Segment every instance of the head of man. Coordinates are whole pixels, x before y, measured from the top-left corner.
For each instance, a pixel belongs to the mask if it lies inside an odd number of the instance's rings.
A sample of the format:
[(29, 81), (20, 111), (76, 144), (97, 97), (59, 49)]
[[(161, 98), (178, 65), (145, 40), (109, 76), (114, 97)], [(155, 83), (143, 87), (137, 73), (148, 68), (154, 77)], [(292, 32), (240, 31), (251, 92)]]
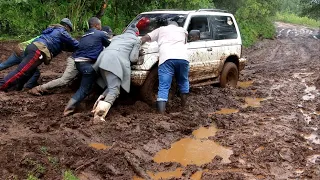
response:
[(73, 25), (69, 19), (67, 18), (63, 18), (60, 22), (61, 25), (65, 27), (68, 32), (72, 32), (73, 30)]
[(113, 37), (113, 32), (111, 28), (112, 27), (107, 26), (103, 26), (102, 29), (102, 31), (106, 32), (106, 33), (110, 39)]
[(90, 18), (88, 22), (89, 26), (89, 28), (94, 28), (98, 30), (101, 30), (102, 29), (101, 24), (100, 18), (99, 20), (97, 17), (93, 17), (91, 18)]

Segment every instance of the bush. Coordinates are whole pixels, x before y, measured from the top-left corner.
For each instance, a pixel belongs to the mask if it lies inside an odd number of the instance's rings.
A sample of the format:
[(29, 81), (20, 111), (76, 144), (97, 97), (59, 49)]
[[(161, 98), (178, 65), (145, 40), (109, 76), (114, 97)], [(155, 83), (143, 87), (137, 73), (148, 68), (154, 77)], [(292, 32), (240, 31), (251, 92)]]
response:
[(288, 23), (297, 24), (312, 27), (320, 27), (320, 21), (315, 20), (308, 17), (299, 17), (298, 15), (290, 13), (282, 12), (284, 13), (277, 13), (276, 16), (276, 20)]

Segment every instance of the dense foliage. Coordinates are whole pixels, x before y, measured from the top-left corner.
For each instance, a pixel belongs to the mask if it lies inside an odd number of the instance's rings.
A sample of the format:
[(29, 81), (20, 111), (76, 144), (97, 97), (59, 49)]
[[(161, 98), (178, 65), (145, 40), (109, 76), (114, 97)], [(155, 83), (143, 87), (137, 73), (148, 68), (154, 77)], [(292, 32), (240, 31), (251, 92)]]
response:
[(2, 37), (5, 36), (13, 37), (17, 39), (24, 39), (28, 37), (37, 35), (46, 27), (50, 24), (59, 22), (64, 17), (70, 18), (73, 22), (76, 34), (81, 34), (84, 30), (88, 28), (86, 20), (92, 16), (96, 16), (101, 10), (102, 4), (107, 3), (106, 13), (101, 18), (104, 25), (108, 25), (112, 27), (116, 33), (121, 33), (124, 27), (138, 14), (144, 11), (156, 9), (183, 9), (216, 8), (226, 9), (234, 14), (237, 18), (245, 45), (250, 45), (260, 38), (271, 38), (275, 31), (272, 22), (274, 16), (278, 10), (283, 11), (289, 11), (292, 13), (302, 13), (306, 11), (310, 13), (314, 18), (319, 11), (313, 11), (311, 10), (319, 7), (319, 0), (120, 0), (30, 0), (0, 0), (0, 32)]

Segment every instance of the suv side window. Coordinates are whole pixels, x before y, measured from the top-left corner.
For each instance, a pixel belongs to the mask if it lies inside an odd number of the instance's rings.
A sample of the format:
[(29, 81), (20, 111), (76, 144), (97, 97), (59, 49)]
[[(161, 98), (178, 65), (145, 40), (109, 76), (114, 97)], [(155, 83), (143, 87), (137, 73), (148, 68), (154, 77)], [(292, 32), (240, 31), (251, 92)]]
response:
[(211, 23), (213, 34), (213, 38), (214, 40), (233, 39), (237, 39), (238, 35), (233, 20), (230, 16), (211, 16), (210, 20), (211, 20), (212, 23)]
[(209, 17), (207, 16), (193, 16), (190, 21), (190, 22), (188, 26), (188, 32), (190, 32), (192, 30), (199, 30), (200, 32), (200, 40), (211, 39), (212, 39), (212, 36), (210, 30), (209, 21)]

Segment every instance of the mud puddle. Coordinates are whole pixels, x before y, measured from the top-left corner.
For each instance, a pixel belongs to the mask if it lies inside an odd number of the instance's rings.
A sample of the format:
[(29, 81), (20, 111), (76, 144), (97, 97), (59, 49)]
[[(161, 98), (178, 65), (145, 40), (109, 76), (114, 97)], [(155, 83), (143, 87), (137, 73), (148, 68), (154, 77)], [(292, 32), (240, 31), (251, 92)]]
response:
[(240, 82), (240, 80), (237, 85), (238, 87), (243, 88), (247, 88), (251, 86), (253, 86), (251, 85), (255, 82), (253, 81), (244, 81)]
[(211, 162), (215, 156), (219, 156), (223, 158), (221, 163), (230, 163), (229, 157), (233, 154), (233, 151), (225, 147), (224, 147), (213, 141), (208, 139), (210, 136), (214, 136), (218, 130), (213, 125), (212, 127), (206, 128), (202, 127), (192, 133), (194, 137), (190, 137), (184, 138), (172, 144), (170, 149), (164, 149), (158, 152), (154, 157), (154, 161), (158, 163), (171, 162), (175, 162), (179, 163), (184, 166), (190, 165), (194, 164), (198, 166)]
[(101, 143), (91, 143), (90, 142), (89, 147), (91, 147), (98, 150), (105, 150), (110, 148), (111, 147)]
[(245, 106), (244, 104), (243, 108), (252, 107), (261, 107), (261, 102), (267, 100), (266, 98), (258, 98), (246, 97), (245, 100)]

